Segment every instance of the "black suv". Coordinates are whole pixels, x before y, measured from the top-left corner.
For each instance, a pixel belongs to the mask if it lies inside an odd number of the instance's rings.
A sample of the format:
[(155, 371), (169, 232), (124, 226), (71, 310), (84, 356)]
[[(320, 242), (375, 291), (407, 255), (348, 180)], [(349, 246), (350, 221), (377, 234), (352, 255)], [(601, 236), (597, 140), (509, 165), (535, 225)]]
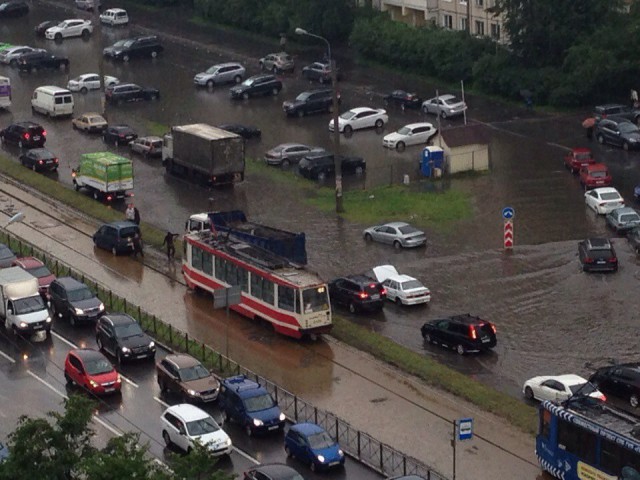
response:
[(267, 95), (271, 94), (275, 96), (282, 90), (282, 82), (273, 75), (267, 74), (263, 74), (250, 77), (238, 85), (231, 88), (230, 91), (230, 95), (232, 99), (248, 99), (249, 97), (261, 95)]
[(140, 235), (140, 229), (134, 222), (128, 221), (118, 221), (101, 225), (93, 236), (93, 241), (95, 246), (101, 248), (111, 251), (115, 256), (119, 253), (132, 253), (134, 249), (133, 239), (136, 234)]
[(424, 324), (421, 328), (421, 333), (425, 342), (439, 344), (445, 347), (456, 350), (458, 354), (462, 355), (468, 352), (474, 352), (485, 351), (495, 347), (497, 343), (496, 330), (495, 325), (478, 317), (467, 314), (463, 314), (440, 319), (432, 320)]
[(600, 368), (589, 378), (589, 381), (599, 390), (609, 397), (614, 397), (629, 403), (629, 405), (635, 409), (640, 405), (640, 363), (630, 363), (628, 364), (621, 364)]
[[(335, 171), (334, 155), (330, 153), (319, 153), (321, 154), (307, 155), (299, 162), (299, 173), (306, 178), (313, 179), (323, 180), (328, 176), (333, 175)], [(338, 158), (340, 159), (343, 173), (351, 173), (362, 174), (366, 169), (366, 162), (362, 157), (352, 156), (345, 156), (339, 155)]]
[(126, 62), (133, 58), (149, 57), (154, 58), (160, 53), (164, 51), (164, 47), (160, 44), (159, 39), (155, 36), (141, 36), (118, 41), (114, 45), (107, 47), (103, 50), (103, 55), (109, 59), (118, 60)]
[(0, 131), (0, 139), (3, 143), (14, 144), (22, 148), (35, 148), (42, 147), (46, 141), (46, 132), (42, 126), (36, 123), (27, 121), (12, 124)]
[(336, 278), (329, 283), (329, 293), (331, 302), (337, 304), (342, 305), (347, 307), (351, 313), (362, 311), (376, 312), (382, 310), (386, 297), (386, 291), (382, 284), (371, 278), (364, 275), (350, 275), (344, 277)]
[(618, 262), (614, 247), (609, 239), (599, 238), (590, 238), (578, 243), (578, 253), (582, 268), (586, 272), (597, 271), (601, 272), (606, 271), (616, 272), (618, 269)]
[(160, 95), (159, 90), (152, 88), (145, 88), (136, 84), (128, 83), (112, 85), (105, 89), (105, 100), (111, 104), (120, 104), (125, 102), (129, 102), (147, 100), (154, 100), (158, 99)]
[(74, 326), (79, 323), (85, 323), (94, 321), (104, 314), (105, 306), (88, 287), (88, 286), (71, 277), (60, 277), (53, 281), (49, 287), (49, 293), (52, 316), (59, 318), (68, 317), (70, 324)]
[(610, 115), (596, 123), (595, 128), (595, 137), (600, 144), (609, 144), (622, 147), (625, 150), (640, 148), (640, 129), (633, 123), (629, 120), (623, 117), (615, 115)]
[(55, 69), (68, 70), (70, 62), (68, 58), (58, 57), (42, 50), (25, 53), (19, 57), (18, 64), (18, 68), (20, 72), (27, 72), (34, 73), (39, 70), (50, 69)]
[(124, 360), (150, 358), (155, 358), (156, 349), (155, 342), (143, 331), (138, 323), (133, 318), (126, 314), (122, 313), (113, 313), (101, 317), (96, 324), (96, 342), (100, 350), (105, 351), (114, 356), (118, 364), (121, 364)]
[(332, 89), (318, 89), (300, 93), (293, 101), (287, 101), (283, 102), (283, 110), (288, 116), (292, 116), (296, 115), (300, 117), (313, 113), (324, 112), (333, 112)]
[(17, 0), (19, 1), (14, 1), (4, 2), (0, 4), (0, 18), (17, 17), (25, 15), (29, 13), (29, 6), (23, 1)]

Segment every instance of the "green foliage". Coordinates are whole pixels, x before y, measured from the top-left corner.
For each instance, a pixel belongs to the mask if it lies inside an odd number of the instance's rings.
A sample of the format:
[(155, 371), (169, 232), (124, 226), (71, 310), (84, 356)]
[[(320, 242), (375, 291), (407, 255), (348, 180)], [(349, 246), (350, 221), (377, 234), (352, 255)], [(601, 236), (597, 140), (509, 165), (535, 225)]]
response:
[(214, 455), (210, 449), (198, 442), (187, 455), (175, 454), (171, 454), (169, 458), (169, 462), (171, 469), (174, 473), (176, 478), (186, 480), (233, 480), (236, 475), (230, 475), (217, 469), (218, 458)]

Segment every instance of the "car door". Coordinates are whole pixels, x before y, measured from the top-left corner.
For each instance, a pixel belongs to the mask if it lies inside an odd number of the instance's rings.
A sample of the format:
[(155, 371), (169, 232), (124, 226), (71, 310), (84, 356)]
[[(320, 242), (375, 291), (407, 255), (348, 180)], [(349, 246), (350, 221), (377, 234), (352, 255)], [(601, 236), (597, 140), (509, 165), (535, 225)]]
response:
[(382, 284), (385, 288), (387, 292), (387, 298), (391, 301), (395, 301), (395, 297), (396, 298), (398, 293), (396, 288), (398, 283), (389, 279), (386, 279)]
[(174, 424), (177, 432), (175, 444), (184, 451), (188, 451), (190, 445), (189, 438), (187, 432), (186, 425), (183, 420), (177, 417), (174, 417)]
[(556, 403), (565, 399), (562, 395), (564, 390), (564, 386), (555, 380), (549, 379), (540, 384), (537, 395), (540, 401), (548, 400)]
[(84, 373), (84, 369), (80, 360), (74, 355), (70, 352), (68, 361), (69, 367), (67, 373), (71, 380), (79, 386), (84, 387), (85, 385)]
[(166, 375), (165, 373), (166, 382), (165, 385), (167, 386), (168, 390), (174, 393), (180, 392), (179, 381), (179, 375), (174, 365), (168, 362), (163, 361), (163, 365), (165, 368)]
[(449, 334), (448, 334), (450, 322), (447, 320), (442, 320), (437, 322), (436, 322), (430, 332), (431, 337), (434, 341), (443, 345), (448, 345)]
[(345, 286), (346, 280), (340, 279), (333, 283), (332, 299), (335, 303), (343, 305), (345, 302), (344, 297), (345, 299)]
[(95, 241), (97, 246), (101, 248), (108, 248), (106, 245), (106, 239), (108, 227), (106, 225), (101, 227), (100, 228), (96, 233)]
[(100, 88), (100, 80), (99, 75), (93, 75), (85, 77), (84, 84), (87, 88), (91, 90), (95, 90)]
[(599, 197), (597, 192), (593, 190), (590, 190), (585, 196), (587, 205), (594, 210), (599, 200)]
[(413, 145), (426, 143), (432, 134), (432, 129), (427, 126), (420, 126), (413, 129), (411, 135), (406, 143), (408, 145)]
[(354, 120), (353, 125), (353, 129), (358, 129), (367, 128), (373, 126), (374, 119), (373, 118), (373, 112), (369, 111), (365, 111), (358, 114)]

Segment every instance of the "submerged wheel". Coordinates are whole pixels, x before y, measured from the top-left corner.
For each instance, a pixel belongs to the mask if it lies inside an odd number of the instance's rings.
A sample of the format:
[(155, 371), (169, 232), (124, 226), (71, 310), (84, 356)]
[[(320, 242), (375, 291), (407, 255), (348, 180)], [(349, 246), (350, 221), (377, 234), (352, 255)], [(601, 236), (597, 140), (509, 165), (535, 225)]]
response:
[(531, 388), (528, 385), (525, 389), (524, 393), (526, 398), (529, 400), (533, 400), (534, 398), (533, 392)]
[(163, 429), (162, 436), (166, 446), (169, 447), (173, 444), (172, 443), (169, 435), (167, 431)]
[(465, 347), (461, 344), (460, 344), (456, 346), (456, 351), (459, 355), (463, 355), (467, 352), (466, 351)]

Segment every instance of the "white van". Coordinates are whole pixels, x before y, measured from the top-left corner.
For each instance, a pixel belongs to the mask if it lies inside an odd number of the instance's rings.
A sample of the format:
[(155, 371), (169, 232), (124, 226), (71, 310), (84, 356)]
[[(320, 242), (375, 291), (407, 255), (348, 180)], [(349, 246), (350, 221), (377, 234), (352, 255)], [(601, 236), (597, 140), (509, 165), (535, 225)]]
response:
[(41, 86), (34, 90), (31, 101), (33, 113), (37, 112), (45, 115), (54, 117), (61, 116), (72, 116), (74, 107), (74, 101), (72, 93), (68, 90), (55, 86)]
[(105, 24), (113, 26), (120, 25), (124, 25), (128, 24), (129, 20), (127, 12), (123, 9), (117, 8), (113, 8), (107, 10), (100, 15), (100, 21)]

